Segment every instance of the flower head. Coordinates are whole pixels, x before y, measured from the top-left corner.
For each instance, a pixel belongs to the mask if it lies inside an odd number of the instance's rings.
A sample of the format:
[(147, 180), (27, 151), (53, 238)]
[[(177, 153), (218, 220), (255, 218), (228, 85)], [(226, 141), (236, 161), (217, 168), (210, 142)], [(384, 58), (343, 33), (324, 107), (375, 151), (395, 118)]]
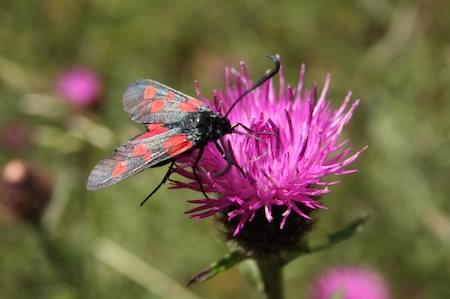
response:
[(102, 82), (92, 70), (85, 68), (74, 68), (61, 74), (57, 80), (56, 85), (56, 91), (66, 101), (76, 106), (83, 107), (92, 106), (100, 98), (102, 91)]
[[(234, 133), (223, 137), (223, 144), (228, 145), (235, 161), (243, 170), (245, 177), (236, 166), (221, 176), (214, 175), (226, 166), (226, 162), (214, 145), (208, 145), (200, 162), (200, 178), (206, 192), (214, 192), (218, 194), (218, 199), (200, 199), (191, 201), (198, 206), (187, 212), (194, 218), (204, 218), (220, 212), (225, 213), (227, 220), (234, 225), (233, 237), (237, 235), (247, 223), (252, 222), (256, 216), (262, 213), (266, 223), (276, 223), (278, 231), (288, 225), (290, 217), (300, 217), (303, 221), (310, 219), (311, 211), (323, 207), (318, 201), (318, 197), (330, 192), (329, 186), (338, 183), (338, 180), (328, 181), (324, 177), (349, 174), (356, 171), (346, 167), (359, 156), (362, 150), (352, 153), (347, 140), (340, 141), (339, 137), (344, 127), (349, 121), (359, 101), (350, 102), (350, 92), (338, 109), (333, 109), (327, 97), (330, 80), (328, 76), (319, 96), (315, 84), (309, 89), (304, 89), (304, 66), (301, 67), (299, 82), (295, 88), (286, 85), (282, 68), (280, 72), (279, 90), (277, 92), (271, 79), (244, 98), (227, 117), (232, 124), (240, 123), (251, 129), (251, 133)], [(212, 109), (224, 115), (239, 95), (253, 85), (243, 62), (239, 70), (227, 69), (225, 74), (226, 84), (225, 90), (215, 91)], [(177, 164), (177, 172), (191, 180), (187, 183), (177, 182), (175, 187), (199, 190), (198, 184), (190, 170), (192, 159), (186, 158)], [(201, 94), (197, 85), (198, 98), (206, 100)]]
[(390, 298), (389, 291), (382, 277), (378, 274), (372, 271), (363, 268), (351, 267), (343, 267), (339, 268), (329, 269), (320, 275), (313, 285), (312, 292), (312, 299), (332, 299), (336, 298), (347, 299), (386, 299)]

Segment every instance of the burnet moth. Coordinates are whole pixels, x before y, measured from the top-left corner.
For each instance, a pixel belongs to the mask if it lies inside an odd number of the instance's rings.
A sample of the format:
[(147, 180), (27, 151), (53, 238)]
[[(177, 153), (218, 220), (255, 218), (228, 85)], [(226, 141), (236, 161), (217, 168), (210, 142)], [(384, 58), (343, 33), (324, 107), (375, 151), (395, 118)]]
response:
[(268, 55), (275, 63), (274, 68), (267, 73), (249, 89), (244, 92), (237, 98), (224, 115), (214, 112), (199, 100), (182, 93), (156, 81), (148, 79), (136, 81), (128, 86), (123, 96), (123, 106), (132, 121), (146, 126), (146, 131), (120, 146), (116, 148), (111, 157), (98, 162), (88, 177), (87, 190), (98, 190), (120, 182), (148, 168), (157, 167), (170, 164), (168, 169), (162, 180), (152, 192), (144, 199), (143, 204), (166, 182), (172, 173), (177, 158), (198, 149), (198, 153), (192, 167), (194, 175), (204, 196), (208, 198), (197, 173), (197, 168), (205, 147), (211, 140), (227, 162), (226, 167), (214, 175), (219, 176), (224, 174), (234, 165), (243, 173), (239, 166), (234, 161), (227, 146), (218, 142), (224, 135), (234, 133), (239, 126), (250, 132), (252, 131), (239, 122), (232, 126), (227, 117), (234, 107), (248, 94), (278, 73), (281, 65), (278, 56)]

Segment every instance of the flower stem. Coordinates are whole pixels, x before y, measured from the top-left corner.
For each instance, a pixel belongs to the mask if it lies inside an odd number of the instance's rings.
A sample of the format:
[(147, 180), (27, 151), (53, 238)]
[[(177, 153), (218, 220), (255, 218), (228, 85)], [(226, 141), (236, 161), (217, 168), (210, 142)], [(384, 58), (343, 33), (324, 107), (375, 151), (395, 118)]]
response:
[(267, 299), (284, 299), (283, 282), (283, 267), (281, 262), (278, 257), (264, 257), (256, 260), (264, 286), (264, 291)]

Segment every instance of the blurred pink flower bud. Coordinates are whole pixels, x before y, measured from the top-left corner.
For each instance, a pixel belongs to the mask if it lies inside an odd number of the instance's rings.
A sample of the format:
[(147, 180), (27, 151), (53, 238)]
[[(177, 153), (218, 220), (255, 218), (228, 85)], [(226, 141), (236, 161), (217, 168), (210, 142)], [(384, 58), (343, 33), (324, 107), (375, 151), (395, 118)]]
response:
[(364, 268), (354, 267), (341, 267), (327, 270), (320, 275), (313, 285), (312, 294), (311, 299), (332, 299), (336, 298), (345, 299), (389, 299), (390, 297), (389, 291), (383, 278), (379, 274)]
[(101, 98), (103, 87), (102, 82), (95, 72), (87, 68), (74, 68), (63, 73), (59, 76), (56, 82), (56, 91), (58, 95), (71, 104), (80, 107), (89, 107), (95, 104)]

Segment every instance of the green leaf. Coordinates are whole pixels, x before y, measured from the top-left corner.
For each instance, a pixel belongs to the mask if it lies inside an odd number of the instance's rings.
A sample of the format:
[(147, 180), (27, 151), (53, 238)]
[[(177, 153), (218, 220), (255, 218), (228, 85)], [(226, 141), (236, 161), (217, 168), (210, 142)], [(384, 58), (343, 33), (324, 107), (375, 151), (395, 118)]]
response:
[(335, 245), (336, 244), (352, 237), (353, 235), (362, 231), (364, 225), (368, 219), (370, 215), (364, 215), (359, 217), (347, 225), (347, 226), (340, 230), (329, 235), (328, 238), (328, 243), (323, 245), (325, 245), (327, 249), (328, 248)]
[(249, 257), (245, 253), (239, 250), (234, 250), (225, 255), (225, 256), (217, 261), (213, 262), (212, 264), (202, 271), (195, 275), (188, 281), (187, 286), (189, 287), (196, 283), (205, 281), (211, 278), (219, 273), (229, 269), (244, 260)]
[(296, 250), (290, 251), (283, 254), (282, 259), (283, 263), (286, 264), (302, 255), (312, 253), (330, 248), (339, 243), (350, 238), (354, 235), (362, 230), (365, 224), (369, 217), (369, 215), (362, 215), (348, 224), (343, 228), (339, 230), (328, 235), (327, 240), (322, 242), (318, 244), (310, 244), (306, 242), (299, 244)]

